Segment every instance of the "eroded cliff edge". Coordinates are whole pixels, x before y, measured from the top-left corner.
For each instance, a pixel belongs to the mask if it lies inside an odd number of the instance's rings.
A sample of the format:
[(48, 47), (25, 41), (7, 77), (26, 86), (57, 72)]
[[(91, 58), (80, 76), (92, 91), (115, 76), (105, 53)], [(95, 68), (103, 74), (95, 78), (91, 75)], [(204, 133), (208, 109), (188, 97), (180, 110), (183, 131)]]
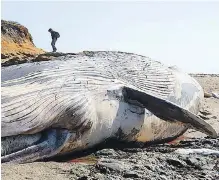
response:
[(26, 27), (16, 22), (10, 21), (1, 20), (1, 61), (2, 65), (12, 64), (16, 64), (20, 62), (21, 61), (27, 60), (35, 57), (41, 54), (45, 53), (46, 52), (42, 49), (36, 47), (33, 42), (33, 39), (30, 33)]

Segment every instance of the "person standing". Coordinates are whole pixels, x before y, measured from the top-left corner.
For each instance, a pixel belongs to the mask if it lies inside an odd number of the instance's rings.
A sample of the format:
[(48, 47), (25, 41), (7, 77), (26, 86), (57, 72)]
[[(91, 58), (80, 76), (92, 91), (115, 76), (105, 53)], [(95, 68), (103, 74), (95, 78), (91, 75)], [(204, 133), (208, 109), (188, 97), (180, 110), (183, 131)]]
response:
[(57, 51), (57, 47), (56, 49), (55, 44), (57, 40), (60, 36), (60, 34), (52, 29), (51, 28), (48, 30), (51, 34), (52, 40), (51, 45), (53, 49), (53, 52), (56, 52)]

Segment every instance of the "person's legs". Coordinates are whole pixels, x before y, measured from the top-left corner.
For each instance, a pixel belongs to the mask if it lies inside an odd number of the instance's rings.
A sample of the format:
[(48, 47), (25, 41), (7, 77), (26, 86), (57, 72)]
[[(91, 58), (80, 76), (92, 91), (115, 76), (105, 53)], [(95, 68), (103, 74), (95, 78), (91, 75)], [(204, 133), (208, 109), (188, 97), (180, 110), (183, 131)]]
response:
[(53, 52), (56, 52), (57, 48), (56, 50), (55, 44), (57, 40), (57, 38), (53, 38), (51, 43), (53, 50)]

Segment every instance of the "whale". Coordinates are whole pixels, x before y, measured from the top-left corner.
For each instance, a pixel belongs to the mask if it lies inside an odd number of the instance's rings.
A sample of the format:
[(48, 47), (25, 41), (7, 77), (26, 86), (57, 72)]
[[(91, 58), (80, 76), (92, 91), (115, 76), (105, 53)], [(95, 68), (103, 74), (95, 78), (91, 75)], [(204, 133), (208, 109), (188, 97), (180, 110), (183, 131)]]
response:
[(86, 150), (108, 139), (113, 138), (129, 143), (167, 142), (171, 139), (175, 139), (184, 133), (189, 129), (194, 129), (204, 133), (212, 137), (218, 137), (212, 126), (198, 116), (204, 97), (203, 89), (195, 79), (186, 73), (176, 68), (170, 67), (160, 62), (145, 56), (132, 53), (113, 51), (86, 51), (73, 55), (67, 55), (59, 57), (54, 57), (51, 61), (32, 62), (2, 67), (1, 74), (1, 159), (2, 163), (27, 163), (78, 151)]

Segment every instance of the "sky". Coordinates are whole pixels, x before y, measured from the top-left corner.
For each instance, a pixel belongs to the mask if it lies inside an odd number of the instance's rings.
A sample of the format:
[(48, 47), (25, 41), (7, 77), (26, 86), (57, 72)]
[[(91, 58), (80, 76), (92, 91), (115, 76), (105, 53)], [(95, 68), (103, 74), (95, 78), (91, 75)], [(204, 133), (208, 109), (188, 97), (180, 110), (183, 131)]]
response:
[(80, 52), (84, 50), (116, 50), (130, 52), (144, 55), (168, 65), (172, 66), (176, 65), (182, 70), (189, 73), (219, 73), (219, 2), (199, 1), (201, 2), (176, 2), (158, 1), (154, 2), (150, 1), (134, 1), (130, 2), (118, 1), (86, 1), (47, 1), (28, 1), (1, 1), (1, 19), (16, 21), (27, 27), (32, 35), (35, 45), (47, 51), (52, 51), (51, 44), (51, 37), (47, 29), (51, 28), (61, 33), (56, 45), (59, 52)]

